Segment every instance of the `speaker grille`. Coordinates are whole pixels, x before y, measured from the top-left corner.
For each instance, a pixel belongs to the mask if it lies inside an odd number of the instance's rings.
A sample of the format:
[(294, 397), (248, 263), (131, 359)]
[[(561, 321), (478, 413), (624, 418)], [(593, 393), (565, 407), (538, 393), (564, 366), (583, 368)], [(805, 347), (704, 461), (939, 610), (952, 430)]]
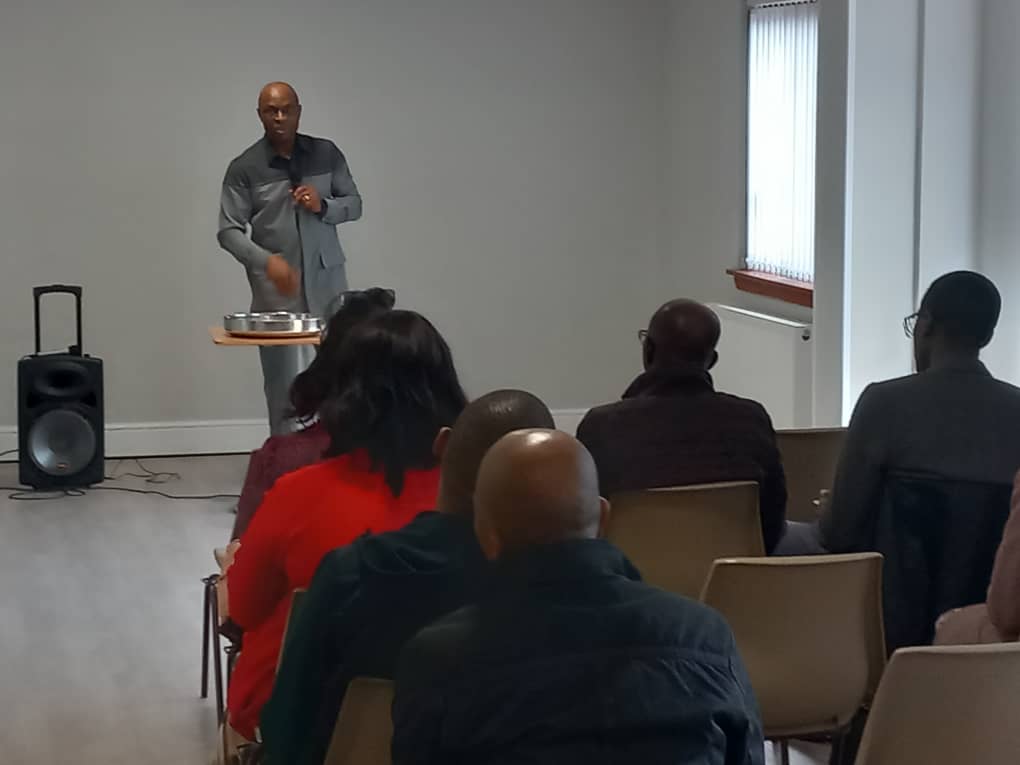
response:
[(33, 423), (28, 435), (28, 454), (34, 465), (41, 471), (50, 476), (63, 476), (78, 473), (88, 466), (96, 454), (97, 441), (95, 429), (84, 416), (70, 409), (55, 409), (44, 414)]

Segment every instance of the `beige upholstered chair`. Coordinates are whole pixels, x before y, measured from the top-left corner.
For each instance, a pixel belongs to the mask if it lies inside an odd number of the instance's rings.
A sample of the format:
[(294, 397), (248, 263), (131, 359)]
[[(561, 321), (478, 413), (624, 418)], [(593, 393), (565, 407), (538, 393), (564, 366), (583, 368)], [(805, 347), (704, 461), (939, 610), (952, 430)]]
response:
[(762, 712), (765, 737), (779, 743), (784, 763), (788, 756), (786, 741), (797, 736), (828, 733), (840, 736), (856, 713), (874, 697), (885, 662), (881, 599), (881, 556), (875, 553), (862, 554), (718, 560), (713, 566), (702, 600), (723, 614), (731, 626)]
[(846, 428), (783, 430), (777, 432), (777, 441), (786, 477), (788, 497), (787, 506), (787, 519), (810, 522), (818, 518), (812, 501), (817, 498), (822, 490), (832, 490), (837, 467), (846, 434)]
[(393, 683), (387, 680), (361, 677), (353, 680), (347, 688), (324, 765), (391, 765), (391, 742), (393, 731), (391, 712), (393, 697)]
[(857, 759), (857, 765), (1015, 765), (1020, 759), (1020, 642), (991, 645), (904, 648), (894, 654), (884, 675), (868, 720)]
[(719, 557), (764, 555), (758, 500), (758, 485), (753, 482), (734, 482), (621, 493), (613, 496), (607, 538), (621, 549), (638, 568), (647, 582), (673, 592), (694, 598), (699, 596), (713, 561)]

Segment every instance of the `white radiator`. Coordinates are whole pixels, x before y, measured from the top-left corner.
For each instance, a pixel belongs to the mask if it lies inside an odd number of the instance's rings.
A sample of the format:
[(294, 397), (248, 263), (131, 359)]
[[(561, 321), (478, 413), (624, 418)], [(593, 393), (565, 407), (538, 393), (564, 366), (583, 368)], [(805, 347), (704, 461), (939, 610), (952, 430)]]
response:
[(763, 404), (769, 413), (776, 428), (804, 428), (812, 426), (813, 375), (811, 325), (792, 321), (716, 303), (712, 308), (718, 313), (722, 326), (722, 334), (718, 349), (720, 358), (713, 374), (717, 390), (756, 400)]

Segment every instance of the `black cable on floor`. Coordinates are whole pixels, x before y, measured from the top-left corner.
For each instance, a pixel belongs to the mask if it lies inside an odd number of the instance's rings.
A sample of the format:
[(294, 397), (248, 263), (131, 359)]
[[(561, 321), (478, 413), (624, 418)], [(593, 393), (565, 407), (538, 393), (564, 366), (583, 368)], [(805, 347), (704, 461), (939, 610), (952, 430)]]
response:
[[(16, 501), (43, 501), (63, 498), (84, 496), (88, 491), (110, 491), (157, 496), (172, 500), (180, 500), (197, 501), (239, 498), (239, 494), (177, 495), (153, 489), (141, 489), (119, 486), (94, 485), (90, 487), (56, 490), (35, 490), (24, 487), (16, 487), (0, 486), (0, 491), (9, 491), (8, 499)], [(125, 460), (117, 460), (110, 475), (103, 476), (106, 481), (114, 481), (126, 478), (139, 478), (150, 484), (162, 484), (181, 479), (181, 474), (176, 472), (152, 470), (137, 458), (131, 458), (140, 472), (117, 472)]]
[(125, 460), (120, 458), (115, 464), (113, 471), (113, 475), (104, 476), (105, 480), (116, 480), (127, 477), (144, 479), (146, 483), (155, 484), (162, 484), (181, 479), (181, 474), (176, 472), (162, 471), (155, 471), (148, 468), (137, 458), (131, 459), (138, 467), (143, 472), (139, 473), (133, 472), (124, 472), (118, 474), (117, 470)]
[(41, 502), (47, 500), (58, 500), (67, 497), (83, 497), (90, 492), (123, 492), (127, 494), (146, 494), (170, 500), (237, 500), (241, 495), (235, 494), (166, 494), (166, 492), (158, 492), (154, 489), (130, 489), (126, 487), (111, 487), (96, 486), (83, 489), (68, 489), (49, 491), (38, 491), (21, 487), (0, 487), (0, 492), (10, 492), (6, 499), (18, 502)]

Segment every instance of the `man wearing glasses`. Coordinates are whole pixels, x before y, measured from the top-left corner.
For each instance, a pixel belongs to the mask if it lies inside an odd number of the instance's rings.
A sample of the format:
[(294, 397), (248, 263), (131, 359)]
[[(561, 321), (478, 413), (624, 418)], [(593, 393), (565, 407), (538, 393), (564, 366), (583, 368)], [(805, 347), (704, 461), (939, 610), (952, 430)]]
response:
[(1000, 314), (1001, 298), (993, 282), (975, 272), (957, 271), (938, 278), (925, 293), (918, 312), (904, 319), (904, 331), (912, 339), (917, 374), (873, 384), (862, 393), (852, 417), (829, 506), (823, 513), (820, 526), (822, 544), (834, 553), (874, 549), (876, 516), (886, 475), (905, 473), (965, 481), (1010, 485), (1020, 463), (1020, 389), (994, 378), (979, 358), (981, 350), (991, 341)]
[[(333, 142), (297, 133), (302, 108), (295, 90), (288, 84), (274, 81), (260, 91), (257, 111), (265, 135), (230, 163), (223, 182), (217, 241), (244, 266), (252, 292), (251, 311), (286, 311), (327, 316), (337, 295), (347, 288), (344, 253), (335, 226), (361, 217), (363, 203), (345, 158)], [(290, 431), (293, 425), (288, 416), (290, 383), (310, 362), (315, 352), (311, 346), (259, 347), (271, 430), (274, 435)]]

